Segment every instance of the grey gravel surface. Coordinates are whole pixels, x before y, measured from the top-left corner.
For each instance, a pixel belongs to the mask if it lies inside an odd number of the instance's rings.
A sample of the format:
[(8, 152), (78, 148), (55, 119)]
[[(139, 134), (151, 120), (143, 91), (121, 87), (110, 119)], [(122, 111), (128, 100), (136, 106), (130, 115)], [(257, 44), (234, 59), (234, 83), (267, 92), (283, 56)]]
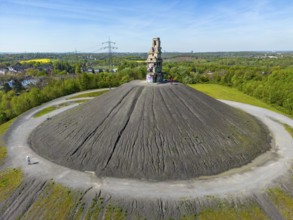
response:
[[(100, 191), (125, 198), (162, 199), (175, 199), (187, 198), (185, 199), (201, 198), (207, 196), (219, 196), (224, 197), (234, 195), (234, 196), (249, 195), (254, 192), (262, 192), (269, 186), (280, 180), (282, 176), (286, 176), (291, 168), (293, 155), (293, 141), (291, 137), (281, 124), (277, 122), (286, 123), (293, 127), (293, 120), (283, 115), (261, 108), (245, 104), (228, 101), (221, 101), (234, 107), (239, 108), (258, 118), (267, 126), (272, 134), (275, 147), (265, 154), (269, 153), (273, 157), (263, 157), (264, 154), (258, 157), (251, 163), (238, 169), (233, 172), (229, 172), (205, 179), (197, 178), (186, 181), (166, 181), (158, 183), (154, 182), (122, 178), (97, 178), (94, 173), (77, 171), (54, 163), (46, 159), (32, 151), (27, 142), (29, 136), (36, 127), (47, 120), (48, 114), (36, 119), (32, 117), (35, 113), (46, 107), (66, 102), (67, 97), (63, 97), (31, 110), (20, 116), (10, 129), (6, 137), (6, 141), (8, 150), (8, 157), (5, 163), (6, 166), (21, 167), (27, 178), (34, 178), (46, 180), (53, 179), (57, 182), (76, 189), (92, 189), (93, 193)], [(51, 117), (69, 109), (75, 105), (62, 108), (49, 113)], [(31, 156), (33, 162), (38, 162), (38, 164), (32, 166), (28, 166), (25, 159), (27, 155)]]
[[(6, 137), (6, 145), (8, 149), (8, 154), (4, 167), (20, 167), (26, 175), (22, 184), (13, 195), (0, 205), (1, 215), (0, 219), (15, 219), (29, 211), (32, 204), (51, 179), (66, 186), (79, 190), (85, 194), (81, 196), (81, 203), (86, 203), (89, 207), (93, 198), (104, 197), (106, 204), (116, 205), (128, 211), (128, 219), (136, 219), (140, 216), (149, 219), (178, 219), (182, 218), (182, 214), (196, 214), (204, 207), (213, 207), (218, 205), (215, 199), (221, 197), (227, 201), (241, 205), (251, 201), (257, 202), (267, 215), (274, 219), (282, 219), (281, 215), (265, 193), (268, 187), (283, 186), (288, 192), (292, 192), (292, 178), (293, 140), (282, 124), (286, 123), (293, 127), (293, 120), (283, 115), (261, 108), (245, 104), (228, 101), (221, 101), (227, 104), (245, 111), (257, 118), (268, 127), (272, 136), (272, 148), (265, 153), (260, 155), (247, 165), (212, 176), (195, 178), (187, 180), (165, 181), (152, 181), (122, 178), (97, 177), (94, 172), (74, 170), (54, 163), (35, 153), (28, 145), (28, 139), (32, 131), (48, 119), (79, 105), (73, 104), (56, 110), (39, 118), (33, 118), (34, 114), (44, 108), (70, 101), (66, 100), (67, 96), (55, 100), (35, 108), (20, 116), (11, 127)], [(26, 165), (26, 155), (30, 156), (34, 165)]]
[(135, 81), (124, 85), (85, 104), (63, 113), (43, 123), (33, 131), (29, 141), (33, 150), (43, 157), (55, 163), (74, 169), (95, 172), (98, 177), (107, 177), (126, 178), (161, 181), (166, 180), (183, 180), (201, 176), (214, 175), (236, 167), (240, 167), (248, 163), (258, 156), (271, 148), (271, 138), (269, 132), (263, 124), (250, 115), (240, 110), (236, 109), (182, 84), (147, 84), (140, 81)]

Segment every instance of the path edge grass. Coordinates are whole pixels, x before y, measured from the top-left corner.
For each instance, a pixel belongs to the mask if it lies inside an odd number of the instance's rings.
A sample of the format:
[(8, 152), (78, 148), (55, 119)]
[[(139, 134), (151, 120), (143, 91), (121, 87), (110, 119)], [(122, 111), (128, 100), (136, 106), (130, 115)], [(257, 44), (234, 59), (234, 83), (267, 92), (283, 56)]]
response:
[(68, 100), (80, 98), (96, 97), (104, 94), (110, 91), (108, 90), (104, 90), (100, 91), (97, 91), (86, 93), (81, 94), (72, 96), (66, 99)]
[(50, 106), (48, 107), (43, 109), (39, 111), (35, 114), (33, 116), (34, 118), (38, 118), (53, 111), (57, 109), (57, 106)]
[(293, 139), (293, 127), (289, 126), (288, 124), (284, 124), (284, 126), (286, 130), (292, 137)]
[(17, 118), (15, 118), (5, 123), (0, 125), (0, 165), (2, 165), (5, 158), (6, 158), (7, 154), (7, 149), (5, 145), (4, 137), (6, 133), (9, 129), (12, 124), (13, 124), (16, 119)]
[(232, 101), (248, 104), (259, 107), (263, 108), (279, 113), (288, 117), (293, 118), (293, 115), (290, 115), (280, 110), (275, 107), (264, 102), (263, 101), (251, 96), (247, 95), (244, 93), (234, 88), (229, 87), (227, 86), (215, 84), (189, 84), (188, 86), (199, 91), (216, 99)]

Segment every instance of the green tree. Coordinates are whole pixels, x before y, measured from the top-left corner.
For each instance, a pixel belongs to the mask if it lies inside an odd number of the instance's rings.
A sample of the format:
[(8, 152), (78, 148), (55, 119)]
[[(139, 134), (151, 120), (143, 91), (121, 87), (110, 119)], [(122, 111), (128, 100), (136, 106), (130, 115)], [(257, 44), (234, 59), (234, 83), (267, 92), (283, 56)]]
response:
[(79, 64), (75, 64), (75, 74), (79, 74), (83, 71), (81, 71), (81, 66)]
[(89, 88), (90, 80), (90, 78), (88, 74), (84, 73), (82, 73), (82, 75), (78, 77), (79, 82), (79, 86), (80, 90), (85, 90)]
[(6, 93), (11, 90), (11, 88), (9, 84), (7, 83), (6, 82), (3, 86), (3, 91)]
[(23, 87), (21, 83), (20, 80), (16, 79), (14, 81), (14, 89), (16, 92), (17, 93), (22, 92), (20, 91), (24, 88)]

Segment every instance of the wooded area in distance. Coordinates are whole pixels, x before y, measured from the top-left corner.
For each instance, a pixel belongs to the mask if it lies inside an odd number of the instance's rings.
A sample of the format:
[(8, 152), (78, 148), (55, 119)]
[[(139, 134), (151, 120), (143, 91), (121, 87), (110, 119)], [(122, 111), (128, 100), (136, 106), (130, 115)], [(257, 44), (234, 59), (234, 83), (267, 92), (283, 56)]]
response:
[[(73, 93), (90, 89), (101, 88), (116, 87), (124, 83), (137, 79), (145, 79), (146, 71), (146, 65), (143, 61), (146, 59), (146, 54), (119, 54), (112, 58), (111, 66), (105, 55), (93, 54), (0, 54), (0, 85), (1, 89), (0, 94), (0, 124), (5, 122), (36, 106), (56, 98)], [(289, 115), (293, 116), (293, 55), (289, 53), (271, 53), (273, 54), (240, 52), (241, 53), (213, 53), (191, 54), (165, 54), (163, 66), (163, 70), (166, 74), (166, 79), (172, 76), (177, 81), (186, 84), (207, 83), (220, 84), (236, 88), (244, 93), (257, 98), (271, 105)]]

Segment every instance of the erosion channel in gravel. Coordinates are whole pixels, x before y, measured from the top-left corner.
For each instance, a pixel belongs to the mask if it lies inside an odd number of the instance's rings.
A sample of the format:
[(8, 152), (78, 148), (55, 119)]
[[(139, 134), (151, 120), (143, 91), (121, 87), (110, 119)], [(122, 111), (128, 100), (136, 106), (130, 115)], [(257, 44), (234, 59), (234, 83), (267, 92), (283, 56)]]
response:
[(240, 110), (235, 109), (193, 89), (182, 84), (147, 84), (141, 81), (133, 81), (66, 112), (62, 113), (43, 123), (33, 131), (29, 140), (31, 147), (40, 155), (58, 164), (84, 171), (94, 171), (98, 177), (111, 177), (140, 179), (160, 181), (165, 180), (182, 180), (217, 174), (248, 163), (258, 156), (271, 148), (271, 137), (268, 130), (262, 123), (252, 116)]

